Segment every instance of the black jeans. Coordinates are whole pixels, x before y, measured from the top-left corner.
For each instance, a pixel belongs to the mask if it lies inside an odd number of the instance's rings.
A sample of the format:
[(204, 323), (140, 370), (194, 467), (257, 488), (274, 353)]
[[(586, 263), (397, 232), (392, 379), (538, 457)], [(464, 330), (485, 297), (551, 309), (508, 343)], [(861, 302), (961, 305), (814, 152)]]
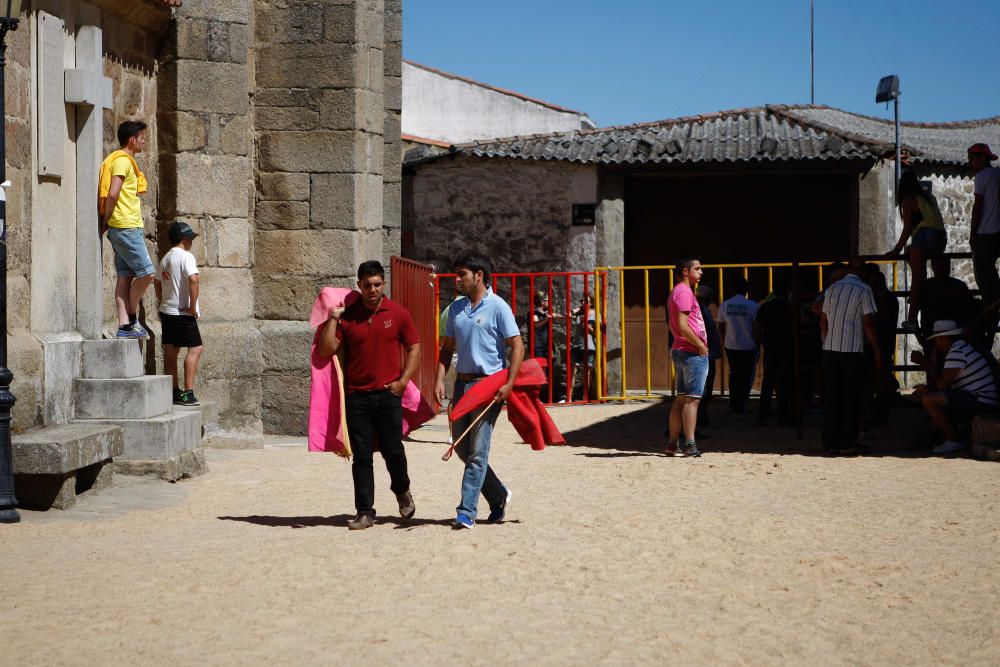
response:
[[(975, 247), (973, 251), (973, 265), (975, 278), (980, 291), (983, 308), (988, 307), (1000, 298), (1000, 276), (995, 265), (1000, 254), (1000, 233), (993, 234), (977, 234)], [(984, 337), (984, 344), (991, 350), (998, 319), (996, 312), (984, 321), (985, 332)]]
[(862, 412), (863, 393), (862, 388), (866, 384), (867, 364), (864, 352), (856, 353), (823, 351), (823, 366), (824, 386), (823, 409), (822, 442), (825, 449), (830, 450), (848, 448), (856, 445)]
[(765, 423), (770, 415), (771, 400), (773, 394), (777, 394), (777, 412), (779, 423), (785, 423), (791, 419), (791, 399), (794, 389), (794, 365), (790, 349), (776, 349), (772, 346), (764, 346), (763, 373), (758, 414), (758, 420)]
[(376, 438), (391, 481), (390, 489), (397, 495), (408, 491), (410, 487), (405, 453), (402, 442), (402, 414), (401, 397), (393, 394), (388, 390), (349, 393), (345, 400), (347, 428), (353, 453), (352, 471), (355, 494), (355, 505), (358, 513), (375, 517), (374, 502), (374, 482), (373, 461)]
[(757, 349), (737, 350), (726, 348), (726, 354), (729, 364), (729, 407), (738, 412), (744, 412), (753, 381), (754, 364), (756, 357)]
[(718, 359), (709, 357), (708, 374), (706, 378), (705, 388), (698, 406), (698, 411), (697, 424), (702, 425), (707, 425), (711, 422), (708, 413), (708, 407), (713, 397)]

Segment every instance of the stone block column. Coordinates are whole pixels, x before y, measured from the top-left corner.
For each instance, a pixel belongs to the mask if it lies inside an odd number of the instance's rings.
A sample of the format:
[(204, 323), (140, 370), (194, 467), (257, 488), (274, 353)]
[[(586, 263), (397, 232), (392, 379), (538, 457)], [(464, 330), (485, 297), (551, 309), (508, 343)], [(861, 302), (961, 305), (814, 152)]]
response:
[(402, 0), (385, 0), (384, 53), (384, 105), (383, 212), (383, 264), (389, 269), (391, 255), (401, 254), (402, 181), (401, 120), (402, 94)]
[[(399, 185), (398, 99), (394, 125), (386, 112), (386, 71), (396, 72), (395, 88), (398, 96), (400, 64), (386, 63), (386, 29), (391, 15), (398, 22), (399, 0), (358, 0), (341, 2), (256, 3), (255, 24), (255, 90), (252, 100), (253, 125), (258, 147), (254, 231), (255, 263), (253, 269), (255, 312), (268, 346), (284, 346), (288, 354), (265, 356), (263, 421), (265, 431), (279, 433), (305, 433), (308, 400), (309, 312), (319, 289), (325, 286), (354, 286), (357, 265), (368, 259), (385, 259), (386, 233), (383, 228), (385, 202), (383, 174), (388, 155), (393, 153), (396, 193)], [(397, 147), (394, 153), (386, 147), (386, 132)], [(399, 38), (393, 52), (399, 58)], [(394, 229), (398, 232), (398, 203)]]
[[(596, 217), (595, 226), (597, 266), (624, 266), (625, 195), (624, 178), (621, 174), (611, 174), (601, 171), (598, 176)], [(620, 388), (623, 351), (621, 347), (620, 322), (620, 301), (624, 296), (622, 288), (616, 276), (610, 275), (608, 281), (606, 324), (607, 362), (605, 373), (609, 393), (618, 394)]]
[(182, 219), (199, 233), (192, 249), (200, 265), (200, 326), (206, 347), (198, 377), (198, 397), (218, 401), (220, 426), (227, 431), (258, 435), (261, 430), (260, 412), (262, 357), (260, 333), (254, 321), (252, 206), (253, 200), (251, 155), (249, 38), (252, 30), (252, 0), (228, 0), (224, 4), (194, 0), (177, 9), (160, 75), (159, 142), (161, 169), (160, 215), (156, 226), (160, 257), (171, 247), (165, 231), (171, 222)]

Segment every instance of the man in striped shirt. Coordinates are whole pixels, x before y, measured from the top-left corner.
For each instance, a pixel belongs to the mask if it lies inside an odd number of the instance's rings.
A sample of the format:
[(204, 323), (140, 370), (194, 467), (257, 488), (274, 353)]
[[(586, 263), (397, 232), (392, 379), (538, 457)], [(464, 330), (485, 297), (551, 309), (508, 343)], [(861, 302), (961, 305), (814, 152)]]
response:
[(944, 359), (943, 364), (937, 365), (928, 362), (919, 351), (913, 353), (911, 359), (922, 366), (927, 373), (928, 385), (919, 385), (914, 392), (931, 418), (934, 429), (944, 435), (945, 441), (931, 450), (935, 454), (949, 454), (961, 451), (965, 446), (959, 439), (960, 427), (970, 424), (977, 408), (996, 407), (998, 403), (998, 392), (993, 366), (983, 353), (964, 338), (962, 329), (953, 320), (941, 320), (934, 323), (933, 335), (929, 336), (939, 357)]
[(854, 455), (867, 453), (868, 449), (857, 443), (862, 411), (863, 388), (868, 371), (864, 350), (864, 342), (866, 338), (873, 349), (875, 366), (881, 366), (874, 316), (877, 310), (872, 290), (860, 277), (860, 265), (852, 262), (845, 277), (829, 286), (825, 293), (820, 318), (820, 327), (823, 338), (823, 352), (824, 398), (822, 440), (825, 451), (833, 455)]

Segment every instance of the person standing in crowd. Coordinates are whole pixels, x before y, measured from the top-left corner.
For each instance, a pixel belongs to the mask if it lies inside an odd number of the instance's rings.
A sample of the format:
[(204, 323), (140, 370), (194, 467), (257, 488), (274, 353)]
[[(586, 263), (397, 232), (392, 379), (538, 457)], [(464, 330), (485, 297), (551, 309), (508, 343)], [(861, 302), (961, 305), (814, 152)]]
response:
[(912, 171), (906, 171), (901, 176), (898, 187), (897, 201), (902, 221), (902, 231), (896, 246), (885, 255), (891, 258), (897, 256), (904, 248), (907, 240), (911, 239), (911, 244), (906, 250), (907, 261), (912, 273), (910, 288), (910, 304), (905, 325), (910, 331), (917, 331), (917, 319), (924, 280), (926, 279), (926, 260), (941, 257), (948, 241), (942, 216), (936, 201), (933, 196), (925, 192), (918, 179)]
[[(453, 423), (453, 432), (461, 434), (475, 423), (474, 429), (454, 449), (465, 463), (461, 491), (461, 497), (453, 527), (457, 529), (471, 529), (475, 524), (480, 492), (486, 499), (490, 508), (488, 523), (501, 523), (513, 494), (500, 480), (489, 463), (492, 432), (503, 402), (509, 397), (524, 357), (524, 346), (516, 321), (509, 305), (488, 287), (493, 269), (490, 259), (476, 255), (468, 255), (455, 262), (454, 267), (460, 289), (465, 296), (449, 306), (446, 333), (441, 339), (436, 386), (437, 399), (442, 402), (446, 399), (445, 378), (452, 359), (452, 353), (457, 348), (457, 374), (452, 399), (456, 404), (466, 392), (484, 377), (508, 368), (508, 379), (496, 395), (496, 401), (489, 406), (464, 416)], [(488, 410), (487, 415), (480, 417), (482, 410)]]
[(989, 353), (978, 350), (964, 338), (963, 331), (954, 320), (941, 320), (934, 323), (933, 332), (929, 339), (933, 344), (938, 357), (944, 359), (943, 364), (930, 363), (920, 351), (913, 352), (910, 358), (924, 369), (928, 377), (928, 385), (918, 385), (914, 392), (931, 419), (934, 430), (944, 436), (946, 440), (932, 449), (932, 453), (940, 455), (957, 453), (967, 446), (960, 441), (962, 428), (970, 428), (976, 410), (984, 408), (995, 408), (998, 403), (998, 389), (994, 370), (996, 362), (987, 358)]
[[(696, 290), (696, 295), (700, 308), (702, 317), (705, 324), (709, 354), (708, 373), (706, 379), (704, 393), (698, 405), (698, 425), (707, 427), (711, 422), (708, 407), (713, 397), (715, 382), (717, 362), (722, 357), (722, 346), (719, 330), (711, 311), (711, 307), (714, 297), (714, 290), (706, 285), (699, 285)], [(704, 439), (706, 436), (696, 429), (696, 439)]]
[[(870, 378), (870, 391), (866, 391), (865, 399), (872, 399), (870, 406), (870, 420), (862, 422), (874, 425), (883, 425), (887, 423), (890, 409), (896, 397), (899, 385), (893, 374), (890, 362), (893, 358), (896, 344), (896, 330), (898, 325), (899, 307), (897, 298), (888, 288), (885, 275), (877, 264), (866, 264), (864, 267), (866, 282), (872, 290), (877, 311), (875, 315), (875, 326), (880, 356), (885, 362), (880, 368), (868, 363)], [(867, 361), (871, 362), (873, 356), (871, 348), (866, 345), (865, 349)], [(930, 281), (924, 283), (925, 289)]]
[(574, 324), (579, 328), (579, 337), (574, 339), (574, 343), (570, 351), (571, 361), (569, 377), (569, 385), (567, 392), (568, 400), (572, 402), (573, 389), (578, 372), (582, 371), (582, 397), (585, 401), (594, 397), (590, 392), (590, 381), (596, 360), (595, 326), (596, 318), (594, 307), (593, 294), (587, 293), (581, 299), (580, 305), (571, 312)]
[(548, 358), (549, 352), (549, 342), (552, 336), (553, 320), (562, 319), (564, 315), (551, 311), (548, 292), (541, 290), (537, 290), (534, 295), (534, 310), (533, 314), (534, 330), (534, 343), (533, 347), (534, 357)]
[(859, 276), (861, 267), (851, 263), (844, 277), (828, 287), (825, 294), (819, 323), (823, 337), (823, 359), (824, 391), (822, 440), (825, 451), (833, 455), (854, 455), (867, 453), (868, 449), (857, 442), (862, 413), (862, 392), (858, 389), (864, 386), (867, 371), (863, 340), (867, 339), (873, 350), (874, 364), (880, 367), (882, 362), (876, 333), (874, 316), (877, 311), (872, 290)]
[(676, 374), (677, 386), (677, 395), (672, 404), (669, 419), (669, 439), (665, 452), (669, 456), (684, 456), (697, 457), (702, 455), (696, 444), (696, 432), (699, 403), (705, 389), (709, 363), (706, 326), (701, 309), (694, 292), (702, 276), (700, 260), (696, 258), (685, 258), (677, 263), (677, 281), (668, 301), (669, 328), (674, 340), (671, 355)]
[(384, 295), (385, 273), (380, 261), (371, 260), (360, 264), (357, 274), (361, 297), (350, 306), (332, 309), (317, 343), (317, 354), (330, 358), (343, 347), (345, 351), (345, 411), (348, 434), (353, 451), (352, 474), (354, 484), (356, 516), (347, 523), (350, 530), (361, 530), (373, 527), (375, 518), (373, 457), (376, 439), (390, 477), (390, 488), (396, 496), (400, 515), (405, 519), (413, 518), (415, 511), (405, 451), (402, 442), (402, 394), (419, 366), (420, 345), (417, 331), (407, 310)]
[(741, 276), (734, 281), (731, 296), (721, 304), (719, 316), (724, 345), (729, 366), (729, 407), (732, 412), (741, 414), (745, 412), (747, 402), (753, 383), (758, 347), (753, 335), (753, 322), (759, 308), (758, 304), (746, 298), (749, 288), (748, 280)]
[(99, 234), (103, 236), (106, 231), (114, 253), (117, 278), (115, 289), (115, 299), (119, 323), (117, 338), (148, 339), (149, 334), (137, 319), (138, 305), (149, 285), (153, 283), (155, 271), (144, 240), (144, 227), (139, 196), (147, 191), (147, 182), (134, 157), (145, 149), (147, 124), (140, 121), (125, 121), (118, 128), (116, 133), (121, 148), (113, 152), (104, 160), (100, 168), (98, 198)]
[(757, 419), (757, 424), (766, 425), (770, 416), (772, 395), (777, 394), (777, 419), (779, 425), (785, 425), (791, 422), (791, 400), (794, 388), (794, 353), (792, 329), (793, 323), (793, 309), (788, 297), (788, 289), (784, 282), (776, 280), (773, 287), (772, 296), (760, 305), (753, 323), (753, 333), (755, 340), (763, 349), (763, 373)]
[[(194, 389), (197, 370), (203, 347), (197, 320), (200, 316), (200, 278), (195, 256), (190, 252), (194, 238), (198, 236), (187, 223), (176, 221), (168, 228), (168, 235), (173, 247), (162, 258), (154, 289), (159, 305), (159, 313), (162, 329), (161, 339), (164, 357), (164, 372), (173, 378), (173, 404), (189, 406), (199, 405)], [(184, 364), (184, 390), (180, 389), (178, 374), (178, 361), (181, 348), (187, 348)]]
[[(969, 166), (975, 172), (974, 197), (969, 238), (973, 256), (974, 275), (982, 297), (983, 307), (989, 309), (1000, 297), (1000, 275), (995, 264), (1000, 256), (1000, 168), (993, 167), (990, 163), (998, 158), (986, 143), (977, 143), (969, 148), (967, 154)], [(997, 322), (997, 310), (993, 309), (985, 319), (985, 344), (991, 349)]]

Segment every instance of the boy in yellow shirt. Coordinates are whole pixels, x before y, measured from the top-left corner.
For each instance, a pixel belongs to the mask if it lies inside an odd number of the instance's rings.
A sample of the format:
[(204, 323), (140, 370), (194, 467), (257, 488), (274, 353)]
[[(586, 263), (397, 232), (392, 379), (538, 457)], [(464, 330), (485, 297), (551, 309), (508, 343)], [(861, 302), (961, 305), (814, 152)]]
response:
[(107, 157), (101, 165), (98, 196), (99, 232), (102, 236), (106, 232), (114, 252), (117, 277), (115, 297), (120, 326), (115, 337), (148, 339), (148, 334), (137, 319), (137, 309), (142, 296), (154, 279), (155, 269), (145, 244), (139, 195), (146, 192), (146, 180), (134, 158), (145, 148), (147, 124), (140, 121), (127, 121), (118, 126), (117, 135), (121, 148)]

